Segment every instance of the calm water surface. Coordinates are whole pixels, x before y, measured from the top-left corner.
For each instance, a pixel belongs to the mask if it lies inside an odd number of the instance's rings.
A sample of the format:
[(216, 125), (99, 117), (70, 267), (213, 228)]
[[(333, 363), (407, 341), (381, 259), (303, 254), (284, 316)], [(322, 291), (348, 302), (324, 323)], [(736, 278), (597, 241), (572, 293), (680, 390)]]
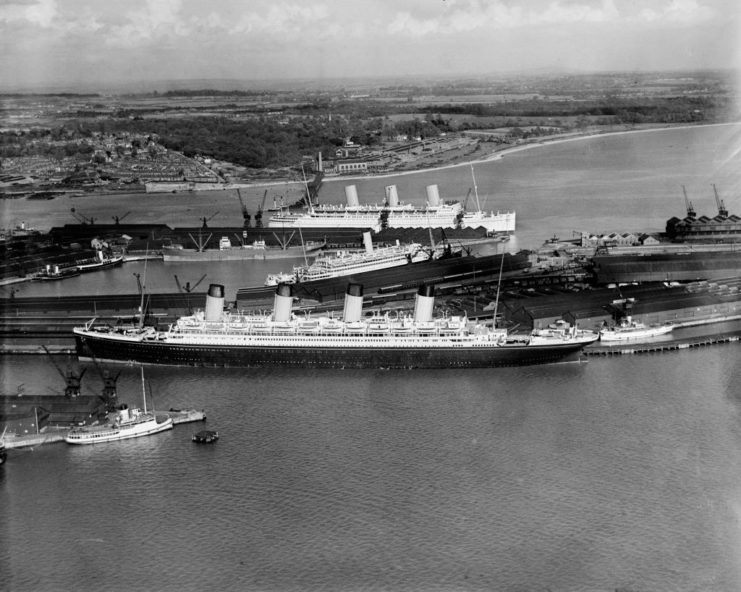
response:
[[(337, 372), (212, 370), (147, 368), (157, 407), (194, 406), (208, 411), (207, 427), (218, 429), (222, 439), (213, 446), (195, 446), (189, 438), (202, 424), (178, 425), (173, 431), (143, 439), (78, 448), (59, 444), (12, 452), (0, 476), (0, 566), (8, 590), (163, 590), (216, 588), (262, 590), (613, 590), (620, 586), (652, 591), (733, 590), (741, 589), (741, 373), (738, 343), (689, 352), (593, 359), (587, 363), (497, 370), (412, 372), (342, 371)], [(16, 357), (4, 360), (3, 385), (8, 390), (22, 381), (29, 392), (44, 392), (62, 380), (44, 359)], [(138, 368), (124, 367), (120, 382), (120, 397), (136, 404), (140, 392)], [(86, 388), (93, 393), (100, 385), (92, 368)]]
[[(139, 440), (77, 448), (59, 444), (13, 451), (0, 473), (0, 588), (14, 591), (61, 590), (417, 590), (612, 591), (620, 587), (638, 591), (733, 591), (741, 589), (741, 348), (738, 343), (658, 355), (591, 358), (588, 363), (491, 370), (405, 372), (146, 368), (157, 407), (192, 406), (207, 410), (207, 425), (223, 436), (214, 446), (197, 446), (189, 438), (202, 424), (177, 426), (173, 431)], [(717, 183), (730, 212), (741, 212), (739, 125), (595, 139), (526, 151), (475, 168), (479, 190), (488, 207), (518, 210), (518, 235), (507, 248), (537, 246), (555, 232), (662, 229), (667, 217), (685, 211), (681, 185), (686, 184), (698, 213), (715, 214), (711, 183)], [(240, 218), (237, 198), (221, 193), (175, 196), (181, 209), (172, 206), (173, 196), (135, 196), (117, 214), (135, 211), (127, 220), (184, 224), (232, 204), (233, 216), (211, 222), (224, 225)], [(175, 291), (173, 275), (193, 283), (204, 273), (233, 291), (275, 270), (273, 263), (198, 265), (149, 264), (146, 283), (151, 290)], [(48, 359), (37, 357), (0, 358), (1, 390), (45, 393), (62, 390), (61, 379)], [(394, 181), (403, 199), (424, 195), (424, 185), (438, 183), (444, 196), (464, 196), (470, 184), (470, 169), (356, 182), (361, 200)], [(131, 263), (118, 270), (81, 276), (52, 286), (19, 285), (20, 294), (135, 292), (134, 272), (144, 272), (143, 265)], [(140, 398), (139, 368), (123, 366), (118, 388), (122, 399), (136, 405)], [(52, 200), (39, 220), (68, 223), (70, 200)], [(104, 205), (86, 197), (78, 209), (87, 215), (110, 216), (115, 202)], [(28, 201), (2, 203), (4, 221), (30, 215)], [(90, 367), (84, 384), (87, 394), (100, 391), (100, 376)], [(341, 202), (343, 183), (326, 183), (321, 195)]]

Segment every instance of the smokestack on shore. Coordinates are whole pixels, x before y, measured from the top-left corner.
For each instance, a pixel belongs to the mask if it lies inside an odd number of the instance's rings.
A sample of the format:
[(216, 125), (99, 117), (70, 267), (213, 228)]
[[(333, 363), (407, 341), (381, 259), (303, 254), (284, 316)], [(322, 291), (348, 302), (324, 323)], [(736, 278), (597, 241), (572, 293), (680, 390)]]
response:
[(359, 207), (359, 201), (357, 193), (356, 186), (354, 185), (350, 185), (345, 187), (345, 191), (347, 206), (352, 207)]
[(211, 284), (207, 293), (205, 309), (205, 321), (219, 321), (222, 317), (224, 306), (224, 285)]
[(273, 320), (276, 322), (285, 322), (289, 321), (291, 317), (293, 298), (291, 284), (282, 283), (277, 286), (274, 301), (274, 307)]
[(440, 198), (437, 184), (433, 184), (426, 187), (427, 199), (427, 203), (428, 207), (436, 207), (440, 205)]
[(399, 205), (399, 200), (396, 185), (390, 185), (385, 187), (385, 193), (388, 206), (394, 207)]
[(362, 315), (363, 293), (363, 286), (359, 284), (350, 283), (347, 288), (344, 306), (343, 316), (344, 322), (357, 322), (361, 320)]
[(434, 285), (430, 284), (424, 284), (419, 287), (415, 300), (414, 317), (414, 322), (432, 322), (434, 305)]

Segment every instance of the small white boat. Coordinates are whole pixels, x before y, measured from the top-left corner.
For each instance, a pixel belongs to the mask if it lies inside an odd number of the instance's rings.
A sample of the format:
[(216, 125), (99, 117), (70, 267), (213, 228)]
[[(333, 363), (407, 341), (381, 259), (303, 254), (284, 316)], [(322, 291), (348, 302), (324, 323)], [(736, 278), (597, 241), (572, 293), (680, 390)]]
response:
[(65, 442), (72, 444), (93, 444), (121, 440), (154, 434), (173, 428), (173, 419), (165, 414), (158, 415), (153, 412), (146, 412), (146, 394), (144, 390), (144, 380), (142, 367), (142, 386), (144, 401), (144, 410), (136, 408), (130, 408), (125, 404), (120, 405), (115, 411), (109, 413), (104, 424), (78, 427), (71, 430), (65, 437)]
[(611, 327), (606, 327), (600, 330), (600, 341), (605, 342), (612, 342), (633, 340), (646, 339), (666, 334), (672, 331), (674, 327), (672, 324), (655, 325), (649, 326), (633, 320), (629, 315), (623, 319), (618, 325)]

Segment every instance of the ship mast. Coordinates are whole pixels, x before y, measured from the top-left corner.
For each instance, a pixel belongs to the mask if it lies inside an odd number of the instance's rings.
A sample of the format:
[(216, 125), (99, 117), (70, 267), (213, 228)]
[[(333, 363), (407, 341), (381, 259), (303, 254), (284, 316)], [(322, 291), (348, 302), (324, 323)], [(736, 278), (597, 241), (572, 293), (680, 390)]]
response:
[(481, 211), (481, 207), (480, 203), (479, 198), (476, 181), (475, 177), (474, 172), (473, 164), (471, 164), (471, 169), (473, 181), (475, 200), (476, 198), (477, 208), (479, 212)]
[(303, 163), (301, 163), (302, 172), (306, 194), (306, 198), (309, 212), (312, 213), (313, 211), (313, 205), (311, 201), (311, 196), (306, 177)]
[(494, 316), (493, 314), (494, 328), (498, 327), (497, 326), (497, 316), (499, 297), (500, 293), (501, 283), (503, 268), (504, 256), (504, 252), (502, 252), (501, 257), (499, 274), (498, 281), (497, 290), (495, 299)]
[(299, 231), (302, 248), (303, 258), (304, 256), (305, 265), (308, 266), (308, 262), (304, 240), (303, 238), (301, 226), (299, 225), (298, 227)]
[(146, 398), (146, 393), (144, 376), (143, 365), (140, 366), (141, 374), (142, 391), (143, 399), (143, 409), (145, 414), (147, 413)]
[(138, 327), (139, 331), (143, 329), (144, 319), (144, 307), (145, 293), (146, 273), (148, 257), (148, 246), (145, 256), (145, 260), (143, 277), (143, 281), (140, 281), (140, 274), (137, 273), (133, 274), (136, 277), (141, 296)]

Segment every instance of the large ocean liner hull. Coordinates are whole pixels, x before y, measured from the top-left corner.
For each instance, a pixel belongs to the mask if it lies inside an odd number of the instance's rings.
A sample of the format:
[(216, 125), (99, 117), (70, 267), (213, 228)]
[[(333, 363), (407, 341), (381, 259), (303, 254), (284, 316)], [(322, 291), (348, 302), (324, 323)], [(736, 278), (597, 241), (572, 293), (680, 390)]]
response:
[(572, 327), (558, 327), (525, 335), (513, 335), (506, 330), (458, 316), (434, 315), (434, 286), (424, 285), (418, 289), (413, 316), (374, 313), (363, 319), (362, 310), (362, 285), (348, 284), (342, 320), (326, 315), (296, 315), (292, 309), (293, 298), (291, 285), (280, 283), (276, 289), (273, 314), (248, 315), (224, 310), (224, 286), (214, 284), (210, 286), (205, 309), (180, 318), (166, 330), (144, 327), (94, 327), (93, 322), (73, 329), (78, 355), (82, 359), (182, 366), (340, 368), (477, 368), (550, 363), (575, 360), (580, 350), (597, 339), (597, 334)]
[(174, 345), (158, 342), (129, 342), (76, 335), (77, 352), (80, 359), (113, 362), (127, 362), (184, 366), (223, 367), (256, 367), (371, 368), (481, 368), (526, 365), (576, 361), (584, 343), (572, 343), (539, 346), (509, 345), (492, 348), (403, 348), (367, 346), (362, 348), (350, 348), (340, 345), (333, 347), (250, 347), (189, 345), (183, 344)]

